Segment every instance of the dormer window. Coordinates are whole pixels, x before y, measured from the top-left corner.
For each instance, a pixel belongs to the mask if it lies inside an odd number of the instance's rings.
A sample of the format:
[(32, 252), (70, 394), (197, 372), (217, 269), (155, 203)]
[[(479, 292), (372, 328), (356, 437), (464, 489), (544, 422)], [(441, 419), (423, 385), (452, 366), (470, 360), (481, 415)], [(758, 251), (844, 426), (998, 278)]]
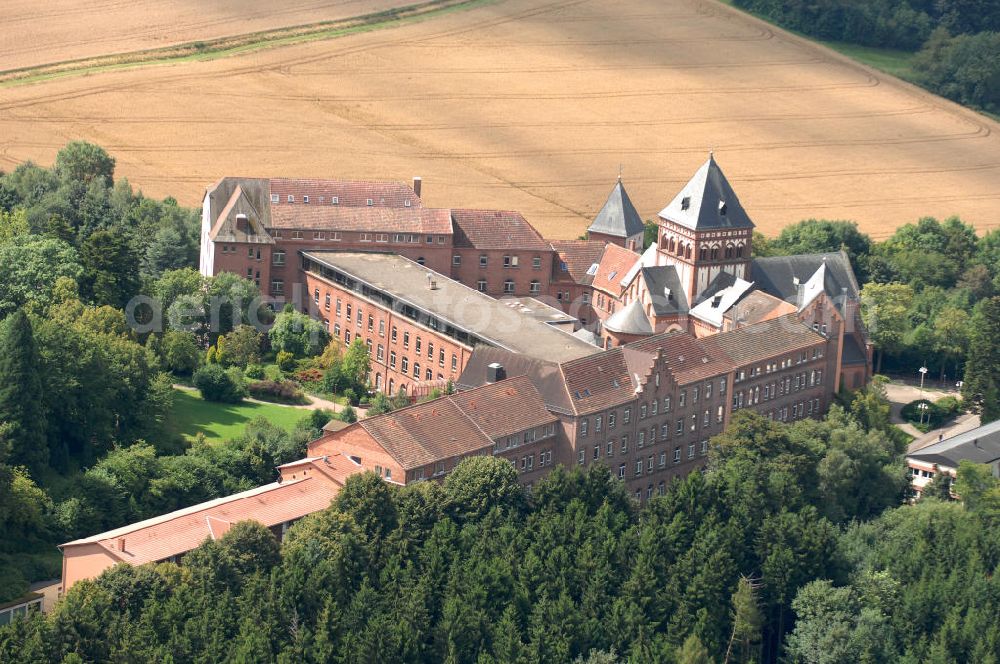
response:
[(272, 204), (273, 203), (279, 203), (280, 201), (280, 196), (277, 194), (271, 194), (270, 199)]
[(331, 204), (335, 205), (339, 204), (339, 198), (338, 196), (334, 196), (332, 197), (331, 198)]
[(373, 204), (373, 199), (369, 198), (368, 200), (367, 198), (367, 204), (368, 206), (372, 206)]
[(294, 203), (295, 199), (294, 195), (288, 195), (287, 198), (287, 202), (290, 203)]
[(408, 199), (407, 198), (404, 202), (404, 207), (410, 207), (411, 205), (411, 201)]
[(309, 202), (309, 196), (303, 196), (303, 202), (304, 204), (308, 204)]
[(721, 216), (726, 216), (727, 212), (727, 205), (724, 201), (720, 201), (719, 204), (719, 212)]
[(691, 200), (689, 195), (682, 198), (681, 207), (682, 211), (686, 211), (690, 208), (690, 204)]

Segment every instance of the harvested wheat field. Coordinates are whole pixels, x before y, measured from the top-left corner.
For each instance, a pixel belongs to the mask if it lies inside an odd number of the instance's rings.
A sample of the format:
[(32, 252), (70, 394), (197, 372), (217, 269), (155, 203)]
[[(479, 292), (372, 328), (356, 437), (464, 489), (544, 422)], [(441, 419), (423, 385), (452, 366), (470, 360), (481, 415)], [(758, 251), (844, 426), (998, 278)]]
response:
[(110, 54), (158, 48), (184, 42), (210, 39), (295, 25), (339, 19), (406, 5), (414, 0), (221, 0), (98, 0), (90, 2), (74, 0), (5, 0), (3, 16), (0, 20), (0, 69), (4, 70)]
[(573, 237), (582, 232), (612, 186), (621, 164), (630, 195), (644, 217), (653, 217), (713, 149), (761, 231), (772, 234), (788, 223), (807, 217), (853, 218), (877, 238), (922, 215), (959, 215), (983, 229), (1000, 225), (1000, 134), (996, 123), (737, 13), (711, 0), (502, 0), (394, 28), (212, 60), (70, 78), (3, 89), (0, 98), (1, 168), (10, 168), (26, 158), (49, 164), (65, 141), (82, 138), (103, 144), (118, 160), (118, 172), (147, 193), (197, 205), (205, 186), (224, 174), (407, 179), (423, 175), (425, 204), (436, 206), (520, 209), (547, 237)]

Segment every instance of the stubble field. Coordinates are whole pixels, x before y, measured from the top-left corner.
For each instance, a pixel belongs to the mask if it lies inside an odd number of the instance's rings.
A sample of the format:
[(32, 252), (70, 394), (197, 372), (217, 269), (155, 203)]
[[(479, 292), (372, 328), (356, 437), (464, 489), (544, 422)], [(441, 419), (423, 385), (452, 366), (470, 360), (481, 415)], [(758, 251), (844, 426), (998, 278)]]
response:
[(983, 229), (1000, 226), (1000, 137), (998, 124), (739, 14), (712, 0), (502, 0), (405, 26), (215, 60), (108, 73), (0, 89), (0, 168), (9, 169), (27, 158), (48, 164), (65, 141), (82, 138), (102, 144), (118, 159), (118, 173), (153, 196), (173, 195), (185, 204), (199, 204), (205, 186), (224, 175), (380, 178), (405, 180), (422, 174), (425, 204), (444, 207), (494, 207), (519, 210), (549, 238), (576, 237), (600, 207), (622, 166), (624, 182), (643, 217), (652, 218), (713, 149), (759, 229), (770, 234), (803, 217), (853, 218), (878, 239), (922, 215), (959, 215)]

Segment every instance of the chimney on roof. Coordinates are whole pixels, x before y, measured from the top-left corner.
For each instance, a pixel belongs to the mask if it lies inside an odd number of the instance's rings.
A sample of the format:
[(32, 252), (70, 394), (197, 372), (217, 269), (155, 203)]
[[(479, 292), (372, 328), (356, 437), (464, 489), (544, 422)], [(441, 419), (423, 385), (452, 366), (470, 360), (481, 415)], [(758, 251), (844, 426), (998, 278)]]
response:
[(413, 181), (412, 188), (414, 193), (417, 197), (421, 197), (422, 180), (421, 176), (414, 176)]
[(437, 281), (433, 277), (431, 273), (426, 274), (428, 289), (431, 290), (437, 290)]
[(488, 365), (487, 370), (486, 383), (495, 383), (504, 380), (506, 376), (505, 368), (499, 363), (495, 362)]
[(125, 552), (125, 537), (119, 537), (117, 540), (117, 550), (120, 552)]

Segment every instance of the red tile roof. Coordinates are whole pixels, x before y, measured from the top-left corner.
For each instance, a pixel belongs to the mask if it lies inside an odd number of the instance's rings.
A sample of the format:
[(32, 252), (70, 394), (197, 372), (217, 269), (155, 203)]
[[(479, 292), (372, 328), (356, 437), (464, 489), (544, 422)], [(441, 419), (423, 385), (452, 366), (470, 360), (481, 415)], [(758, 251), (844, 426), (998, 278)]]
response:
[(311, 205), (274, 205), (271, 209), (271, 223), (273, 228), (286, 229), (311, 229), (356, 232), (398, 232), (449, 235), (453, 232), (449, 210), (412, 207), (408, 208), (382, 207), (347, 207), (331, 205)]
[(592, 282), (593, 287), (599, 288), (616, 296), (620, 294), (623, 289), (621, 281), (641, 257), (637, 253), (614, 244), (607, 244), (599, 262), (599, 266)]
[(566, 267), (566, 272), (561, 269), (556, 270), (557, 279), (561, 275), (567, 275), (577, 284), (590, 285), (593, 280), (593, 276), (587, 273), (593, 265), (599, 263), (604, 251), (606, 243), (586, 240), (556, 240), (551, 242), (551, 246), (559, 254), (559, 259)]
[(705, 342), (712, 337), (699, 339), (686, 332), (673, 332), (651, 336), (629, 344), (626, 348), (652, 353), (663, 350), (664, 362), (673, 375), (676, 382), (682, 385), (725, 374), (732, 368), (732, 361), (721, 349)]
[(578, 414), (584, 414), (614, 406), (634, 398), (635, 388), (621, 346), (607, 351), (561, 364), (561, 369), (574, 411)]
[(558, 419), (547, 410), (540, 394), (531, 381), (525, 376), (516, 376), (469, 391), (457, 393), (449, 397), (489, 438), (496, 439), (533, 428), (556, 422)]
[(709, 336), (702, 340), (706, 346), (717, 348), (732, 359), (732, 366), (737, 367), (791, 354), (826, 342), (825, 338), (800, 321), (794, 313), (731, 331)]
[[(317, 205), (332, 205), (333, 196), (339, 198), (338, 205), (346, 207), (367, 207), (367, 199), (372, 199), (374, 206), (403, 207), (407, 200), (413, 208), (421, 206), (420, 199), (407, 184), (388, 181), (362, 181), (274, 178), (269, 180), (270, 194), (279, 196), (279, 203), (272, 203), (273, 207)], [(287, 195), (293, 195), (295, 202), (291, 204), (287, 203)], [(310, 200), (308, 204), (303, 204), (303, 196), (309, 196)]]
[(353, 426), (363, 429), (405, 469), (409, 470), (447, 459), (492, 449), (494, 440), (516, 433), (556, 422), (557, 418), (547, 410), (541, 396), (528, 378), (519, 376), (501, 381), (362, 420)]
[[(137, 565), (161, 560), (188, 552), (201, 544), (206, 538), (215, 537), (226, 531), (231, 524), (248, 519), (257, 521), (268, 527), (296, 519), (328, 507), (339, 491), (343, 483), (330, 476), (335, 471), (319, 472), (307, 472), (297, 479), (267, 485), (156, 517), (93, 536), (67, 543), (63, 547), (97, 543), (119, 560)], [(124, 538), (124, 552), (118, 549), (119, 538)]]
[(484, 250), (500, 250), (549, 251), (551, 246), (544, 239), (518, 211), (455, 209), (451, 211), (455, 226), (455, 247), (471, 247)]

